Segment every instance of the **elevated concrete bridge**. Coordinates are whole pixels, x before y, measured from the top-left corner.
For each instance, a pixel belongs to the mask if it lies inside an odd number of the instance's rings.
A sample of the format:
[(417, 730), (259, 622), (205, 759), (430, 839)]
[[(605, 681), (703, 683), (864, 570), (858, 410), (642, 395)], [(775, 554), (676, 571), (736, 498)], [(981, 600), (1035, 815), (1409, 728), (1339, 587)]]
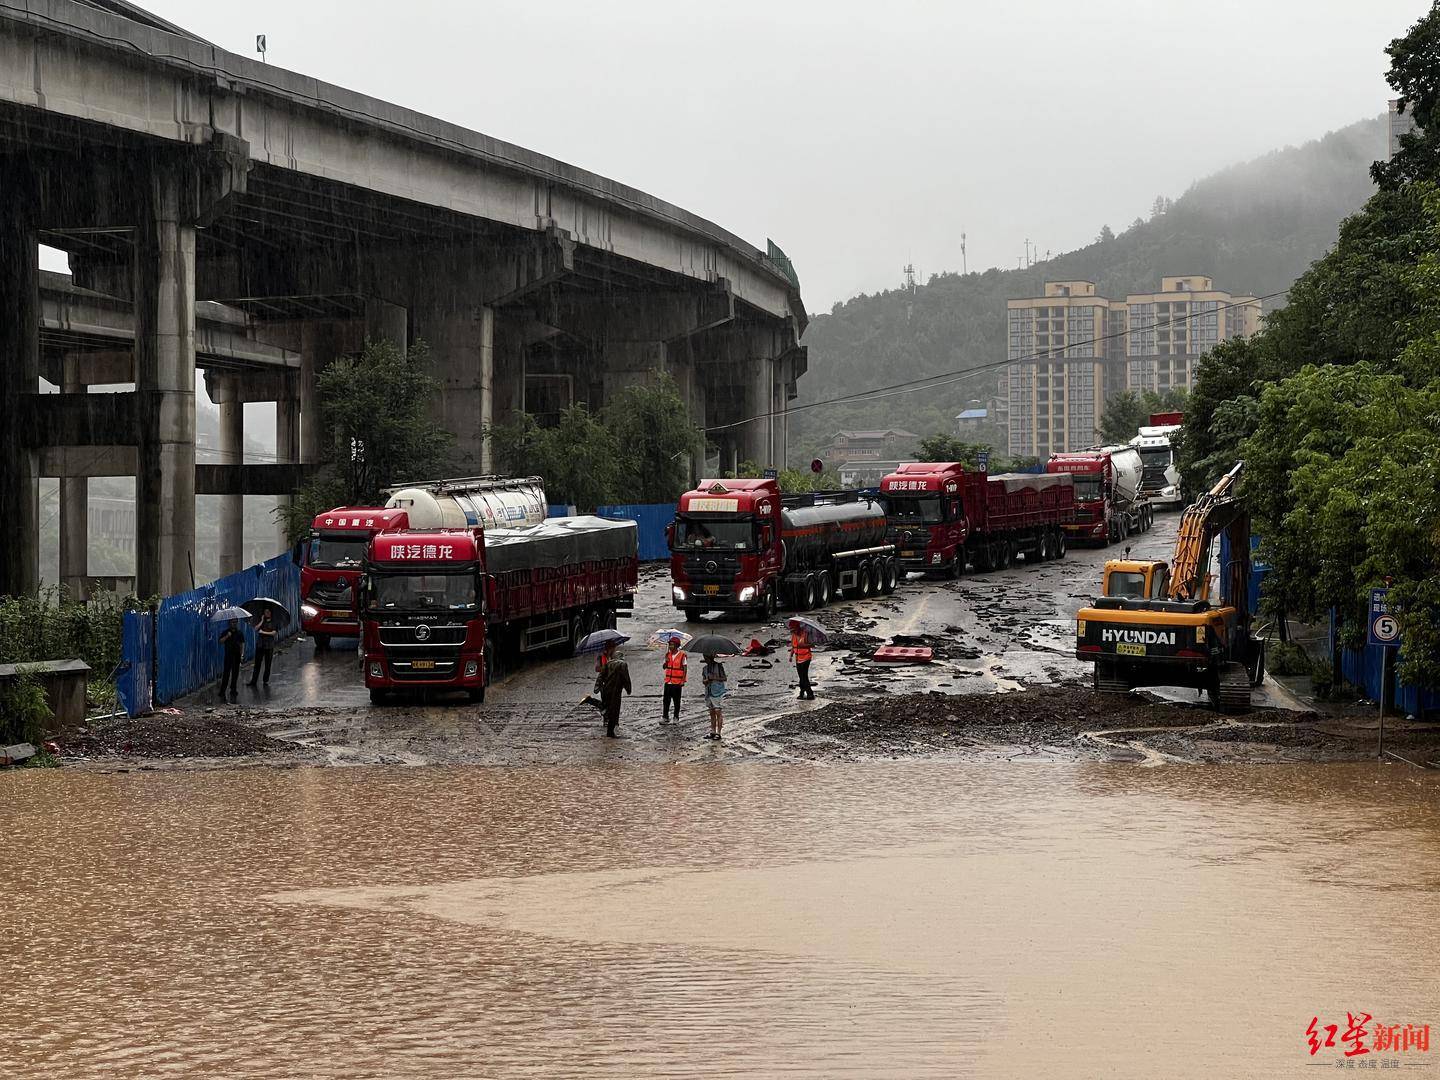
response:
[[(331, 359), (358, 351), (366, 338), (428, 343), (444, 386), (435, 414), (457, 436), (458, 469), (489, 471), (488, 428), (522, 409), (544, 413), (580, 400), (597, 407), (624, 386), (670, 372), (702, 427), (772, 414), (719, 435), (720, 465), (785, 463), (784, 410), (805, 367), (803, 304), (790, 266), (702, 218), (625, 185), (445, 122), (218, 49), (121, 0), (0, 0), (0, 304), (16, 317), (0, 322), (0, 507), (16, 538), (0, 558), (0, 592), (30, 591), (36, 585), (35, 494), (39, 475), (62, 476), (61, 578), (84, 577), (85, 476), (66, 475), (71, 448), (105, 446), (137, 476), (137, 589), (142, 595), (188, 588), (197, 490), (222, 492), (222, 564), (238, 560), (241, 494), (287, 493), (321, 449), (314, 409), (315, 376)], [(223, 465), (205, 466), (197, 488), (193, 399), (198, 365), (221, 412)], [(243, 464), (242, 404), (275, 400), (279, 466)], [(67, 294), (37, 273), (35, 252), (42, 243), (68, 252), (74, 279)], [(90, 385), (133, 384), (121, 393), (87, 393)], [(62, 392), (38, 394), (42, 373)]]

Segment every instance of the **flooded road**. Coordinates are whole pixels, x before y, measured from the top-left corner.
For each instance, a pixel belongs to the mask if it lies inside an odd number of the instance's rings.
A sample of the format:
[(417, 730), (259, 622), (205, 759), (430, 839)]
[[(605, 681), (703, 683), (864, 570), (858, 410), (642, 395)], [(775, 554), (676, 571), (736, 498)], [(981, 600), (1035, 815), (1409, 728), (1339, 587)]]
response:
[[(1396, 766), (1355, 765), (1138, 769), (1116, 765), (988, 766), (868, 763), (863, 765), (622, 765), (575, 768), (267, 769), (178, 774), (35, 772), (0, 775), (0, 835), (26, 838), (0, 867), (7, 928), (0, 992), (10, 1023), (0, 1074), (69, 1080), (91, 1077), (963, 1076), (1280, 1077), (1335, 1065), (1338, 1049), (1310, 1057), (1303, 1032), (1313, 1015), (1344, 1026), (1346, 1010), (1402, 1025), (1440, 1022), (1440, 958), (1432, 947), (1440, 909), (1440, 786), (1436, 776)], [(1440, 1068), (1440, 1045), (1402, 1060)]]

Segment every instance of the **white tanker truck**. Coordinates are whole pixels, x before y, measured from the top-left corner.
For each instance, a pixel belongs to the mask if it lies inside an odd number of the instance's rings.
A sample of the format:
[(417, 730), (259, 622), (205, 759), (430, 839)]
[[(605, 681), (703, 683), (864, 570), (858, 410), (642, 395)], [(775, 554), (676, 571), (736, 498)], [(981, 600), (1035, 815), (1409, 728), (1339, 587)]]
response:
[(522, 478), (484, 476), (410, 483), (387, 489), (385, 507), (407, 511), (409, 529), (426, 530), (481, 527), (488, 530), (538, 524), (546, 519), (547, 505), (542, 479), (537, 476)]

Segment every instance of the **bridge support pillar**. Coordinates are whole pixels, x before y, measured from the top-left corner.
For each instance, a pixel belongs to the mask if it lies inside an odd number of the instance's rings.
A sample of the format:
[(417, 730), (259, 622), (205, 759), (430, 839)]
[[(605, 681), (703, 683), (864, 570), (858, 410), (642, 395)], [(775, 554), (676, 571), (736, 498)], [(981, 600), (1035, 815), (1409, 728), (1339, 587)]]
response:
[[(276, 403), (276, 463), (281, 464), (293, 464), (299, 460), (301, 416), (298, 379), (293, 371), (284, 376), (282, 392)], [(283, 511), (292, 503), (292, 497), (288, 495), (277, 496), (277, 551), (284, 551), (290, 544)]]
[[(219, 422), (217, 464), (243, 465), (243, 403), (239, 392), (238, 377), (230, 373), (213, 377), (214, 401), (219, 411)], [(225, 494), (214, 497), (219, 501), (218, 530), (218, 564), (221, 577), (243, 569), (244, 494)]]
[(431, 307), (416, 311), (416, 337), (430, 349), (432, 373), (442, 384), (442, 391), (431, 410), (434, 419), (455, 436), (456, 465), (460, 475), (488, 474), (493, 470), (489, 431), (493, 417), (493, 404), (495, 320), (493, 308), (453, 294), (439, 297)]
[(5, 522), (9, 537), (0, 547), (0, 595), (34, 595), (39, 585), (38, 486), (37, 452), (23, 441), (20, 419), (39, 389), (39, 336), (38, 245), (29, 221), (25, 220), (25, 201), (8, 191), (0, 220), (0, 336), (0, 520)]
[(776, 410), (776, 395), (775, 360), (765, 357), (748, 360), (748, 385), (744, 396), (746, 416), (752, 418), (740, 430), (742, 457), (764, 469), (769, 467), (782, 468), (784, 463), (777, 460), (773, 414)]
[[(87, 477), (65, 475), (59, 479), (59, 582), (72, 600), (88, 599), (88, 481)], [(80, 394), (88, 392), (79, 357), (67, 356), (62, 359), (62, 392)]]
[(317, 464), (321, 460), (325, 437), (318, 410), (317, 381), (319, 373), (340, 355), (341, 347), (340, 335), (334, 323), (323, 321), (307, 321), (301, 325), (301, 363), (298, 386), (298, 403), (300, 415), (299, 446), (299, 461), (305, 464)]
[(150, 177), (145, 195), (146, 212), (136, 231), (134, 310), (137, 390), (142, 404), (137, 483), (137, 593), (143, 597), (155, 594), (170, 595), (193, 588), (195, 532), (195, 226), (182, 218), (181, 180), (178, 171), (158, 165)]
[(379, 299), (371, 297), (366, 299), (364, 312), (365, 336), (367, 341), (388, 341), (394, 344), (403, 352), (408, 348), (409, 341), (408, 328), (408, 310), (404, 307)]

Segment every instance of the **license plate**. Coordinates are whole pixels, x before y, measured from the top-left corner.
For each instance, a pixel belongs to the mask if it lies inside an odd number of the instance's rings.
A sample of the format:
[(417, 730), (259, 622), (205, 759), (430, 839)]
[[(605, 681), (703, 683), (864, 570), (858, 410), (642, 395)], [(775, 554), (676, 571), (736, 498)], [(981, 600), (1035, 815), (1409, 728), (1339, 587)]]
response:
[(914, 551), (902, 551), (900, 553), (901, 557), (906, 558), (913, 558), (917, 557), (918, 552)]
[(434, 670), (435, 666), (435, 661), (431, 660), (416, 660), (412, 662), (412, 670)]
[(1135, 656), (1144, 656), (1146, 653), (1146, 646), (1137, 644), (1123, 643), (1119, 643), (1116, 647), (1118, 655)]
[(720, 587), (717, 585), (707, 585), (702, 588), (705, 595), (718, 595), (720, 591)]
[(324, 613), (324, 617), (334, 620), (348, 620), (352, 618), (352, 613), (349, 611), (333, 610), (329, 610)]

